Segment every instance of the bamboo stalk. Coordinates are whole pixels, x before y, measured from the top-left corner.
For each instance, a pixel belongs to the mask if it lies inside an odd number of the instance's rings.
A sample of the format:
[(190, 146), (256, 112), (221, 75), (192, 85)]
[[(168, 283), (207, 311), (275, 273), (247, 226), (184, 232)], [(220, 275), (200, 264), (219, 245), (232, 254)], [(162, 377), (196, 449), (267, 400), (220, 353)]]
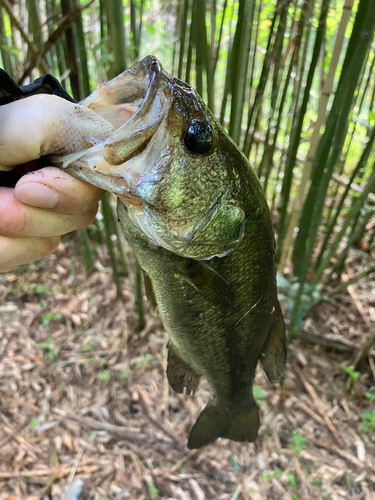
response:
[(375, 273), (375, 265), (374, 265), (358, 273), (351, 278), (343, 282), (338, 285), (333, 289), (327, 292), (326, 294), (329, 298), (344, 290), (349, 286), (357, 282), (361, 279), (366, 276), (369, 276), (370, 274)]
[(105, 0), (108, 30), (108, 51), (114, 55), (114, 60), (110, 65), (108, 73), (109, 79), (113, 78), (124, 71), (127, 67), (126, 48), (126, 41), (124, 17), (124, 9), (122, 0)]
[(135, 259), (135, 288), (134, 292), (135, 296), (136, 307), (138, 318), (138, 331), (142, 331), (145, 326), (145, 317), (143, 303), (143, 297), (142, 274), (142, 270), (140, 266)]
[[(324, 34), (330, 0), (323, 0), (321, 6), (319, 25), (316, 34), (312, 57), (304, 91), (302, 103), (299, 108), (298, 102), (299, 90), (297, 92), (295, 101), (297, 106), (294, 110), (290, 141), (288, 150), (280, 199), (280, 219), (278, 227), (278, 254), (280, 254), (283, 246), (283, 242), (285, 235), (287, 211), (289, 203), (295, 163), (300, 141), (303, 123), (304, 121), (310, 96), (310, 93), (321, 49), (324, 38)], [(301, 15), (301, 18), (309, 19), (309, 4), (305, 3), (305, 9)], [(304, 24), (301, 23), (298, 36), (298, 45), (300, 45), (303, 31)], [(281, 273), (285, 263), (281, 262), (280, 267)], [(301, 85), (302, 73), (299, 80)]]
[(13, 62), (9, 52), (5, 47), (9, 48), (9, 44), (6, 36), (3, 12), (2, 13), (3, 8), (0, 6), (0, 36), (1, 46), (0, 50), (3, 66), (5, 70), (10, 76), (14, 77)]
[(318, 230), (318, 226), (328, 186), (337, 157), (342, 148), (343, 138), (346, 128), (347, 119), (351, 106), (356, 85), (365, 57), (368, 47), (373, 36), (375, 25), (375, 9), (368, 2), (361, 0), (359, 5), (347, 51), (340, 80), (333, 104), (327, 122), (324, 134), (319, 144), (315, 160), (312, 167), (314, 172), (311, 186), (306, 200), (294, 251), (295, 272), (299, 277), (299, 288), (295, 298), (287, 339), (290, 343), (296, 324), (302, 295)]
[(270, 69), (272, 49), (271, 49), (274, 36), (274, 30), (280, 11), (280, 6), (283, 0), (278, 0), (271, 24), (268, 37), (267, 46), (259, 82), (254, 100), (253, 105), (249, 107), (248, 117), (244, 143), (243, 148), (244, 154), (248, 157), (250, 153), (253, 141), (252, 137), (255, 130), (253, 123), (253, 118), (257, 113), (259, 108), (260, 108)]
[(360, 219), (360, 210), (355, 217), (351, 225), (351, 233), (348, 237), (345, 248), (341, 252), (333, 266), (331, 271), (329, 275), (326, 280), (327, 283), (331, 281), (335, 272), (337, 275), (337, 279), (341, 281), (341, 274), (345, 267), (345, 262), (348, 255), (350, 249), (355, 243), (358, 238), (364, 233), (366, 226), (373, 214), (370, 212), (365, 215), (360, 223), (356, 222)]
[(325, 121), (328, 100), (332, 93), (333, 89), (334, 78), (342, 50), (345, 37), (346, 28), (349, 21), (354, 0), (346, 0), (343, 10), (329, 67), (329, 70), (323, 86), (318, 108), (318, 115), (310, 141), (310, 146), (306, 161), (304, 164), (302, 178), (299, 184), (297, 180), (296, 192), (296, 196), (293, 201), (290, 218), (287, 229), (280, 259), (280, 268), (281, 272), (290, 256), (293, 248), (292, 243), (294, 230), (297, 226), (302, 210), (304, 200), (306, 196), (306, 188), (311, 176), (312, 165), (319, 139), (321, 129)]
[(231, 103), (230, 122), (228, 131), (233, 140), (238, 144), (240, 143), (241, 131), (241, 127), (245, 98), (246, 89), (250, 46), (254, 19), (255, 3), (244, 0), (239, 0), (238, 17), (231, 56)]
[(111, 237), (113, 233), (112, 217), (113, 217), (112, 211), (109, 200), (109, 195), (107, 192), (102, 199), (101, 203), (103, 216), (104, 220), (106, 239), (106, 243), (111, 264), (113, 274), (113, 278), (116, 286), (117, 296), (119, 298), (122, 294), (120, 277), (116, 260), (114, 248), (114, 244)]
[(372, 38), (375, 24), (375, 9), (363, 0), (361, 0), (359, 5), (342, 72), (333, 104), (326, 124), (325, 131), (319, 143), (312, 167), (313, 175), (311, 186), (304, 206), (293, 252), (293, 259), (295, 274), (299, 276), (303, 275), (305, 265), (309, 266), (316, 237), (329, 182), (332, 176), (333, 170), (342, 148), (347, 127), (349, 113), (351, 109), (356, 86), (365, 58), (369, 44)]
[[(21, 36), (26, 43), (35, 58), (38, 58), (40, 53), (37, 46), (29, 36), (23, 29), (21, 24), (13, 12), (11, 4), (8, 0), (0, 0), (0, 5), (2, 5), (6, 11), (9, 16), (12, 25), (14, 25), (21, 35)], [(43, 58), (41, 58), (38, 66), (42, 74), (43, 73), (49, 73), (50, 70), (47, 64)]]
[[(78, 101), (82, 100), (82, 92), (79, 83), (79, 79), (77, 59), (76, 40), (75, 34), (71, 25), (65, 32), (66, 46), (64, 47), (65, 51), (66, 66), (70, 68), (69, 78), (71, 87), (74, 99)], [(64, 16), (68, 16), (71, 11), (70, 0), (61, 0), (61, 6), (62, 12)]]
[(375, 126), (370, 135), (369, 141), (368, 141), (364, 150), (356, 166), (353, 171), (350, 179), (339, 201), (337, 208), (333, 217), (328, 227), (327, 226), (327, 231), (315, 264), (315, 269), (317, 269), (321, 266), (321, 262), (326, 249), (328, 245), (330, 236), (332, 235), (339, 216), (349, 193), (353, 183), (358, 173), (366, 164), (370, 156), (372, 150), (375, 143)]
[(180, 46), (179, 53), (178, 74), (178, 78), (181, 79), (182, 77), (183, 63), (184, 59), (185, 47), (187, 27), (188, 13), (190, 0), (184, 0), (184, 6), (181, 17), (180, 32)]
[(42, 52), (43, 48), (42, 26), (39, 9), (38, 0), (27, 0), (28, 19), (29, 25), (29, 32), (32, 33), (33, 40), (38, 50), (38, 53)]
[(85, 41), (85, 35), (83, 27), (82, 11), (81, 10), (75, 24), (77, 39), (78, 51), (80, 63), (80, 68), (79, 72), (80, 78), (80, 87), (82, 90), (82, 98), (86, 97), (91, 94), (90, 84), (90, 80), (88, 66), (87, 53)]
[(92, 274), (96, 269), (95, 262), (87, 229), (83, 228), (77, 231), (78, 238), (85, 263), (86, 271), (88, 275)]

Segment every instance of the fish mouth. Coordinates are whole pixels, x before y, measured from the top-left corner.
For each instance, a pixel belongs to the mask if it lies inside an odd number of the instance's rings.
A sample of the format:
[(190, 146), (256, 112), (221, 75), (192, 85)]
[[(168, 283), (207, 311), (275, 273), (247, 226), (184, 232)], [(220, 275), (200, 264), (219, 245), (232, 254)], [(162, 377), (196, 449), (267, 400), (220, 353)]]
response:
[[(171, 99), (168, 76), (162, 69), (160, 62), (154, 56), (149, 56), (144, 59), (112, 80), (102, 84), (87, 98), (80, 103), (98, 114), (112, 125), (115, 130), (107, 137), (86, 137), (87, 142), (92, 144), (91, 148), (62, 156), (52, 155), (48, 158), (56, 165), (66, 170), (73, 175), (91, 184), (111, 192), (120, 197), (134, 202), (135, 196), (132, 189), (148, 172), (157, 160), (154, 155), (147, 155), (147, 163), (144, 152), (158, 129), (168, 110)], [(164, 155), (158, 147), (158, 155)]]

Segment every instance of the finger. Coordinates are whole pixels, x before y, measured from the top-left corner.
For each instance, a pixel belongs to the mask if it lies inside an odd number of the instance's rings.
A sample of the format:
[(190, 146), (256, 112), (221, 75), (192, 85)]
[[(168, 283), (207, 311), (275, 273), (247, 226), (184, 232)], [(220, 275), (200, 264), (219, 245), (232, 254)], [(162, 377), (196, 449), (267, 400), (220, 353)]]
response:
[(37, 207), (49, 209), (62, 214), (83, 214), (96, 205), (105, 192), (100, 189), (90, 185), (78, 179), (74, 178), (65, 172), (55, 167), (48, 167), (37, 171), (28, 173), (19, 180), (14, 190), (14, 195), (19, 202)]
[(93, 207), (84, 214), (60, 214), (23, 204), (16, 199), (13, 195), (13, 189), (7, 188), (0, 188), (0, 235), (16, 237), (52, 237), (61, 235), (86, 226), (94, 220), (97, 209), (97, 205)]
[(7, 166), (22, 164), (48, 154), (67, 154), (93, 146), (85, 139), (91, 136), (98, 137), (107, 137), (115, 130), (107, 121), (91, 110), (53, 95), (41, 94), (16, 101), (0, 107), (0, 165)]
[(1, 259), (0, 262), (0, 273), (7, 272), (22, 264), (27, 264), (48, 255), (56, 250), (60, 241), (60, 237), (48, 238), (11, 238), (4, 236), (0, 236)]

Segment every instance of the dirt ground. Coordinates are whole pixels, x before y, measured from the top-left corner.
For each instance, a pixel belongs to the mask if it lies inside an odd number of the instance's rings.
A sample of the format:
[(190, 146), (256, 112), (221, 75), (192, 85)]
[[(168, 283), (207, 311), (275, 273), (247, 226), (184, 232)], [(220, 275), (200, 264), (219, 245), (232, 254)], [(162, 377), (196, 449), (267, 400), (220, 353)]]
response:
[[(351, 366), (375, 328), (375, 287), (372, 275), (334, 297), (338, 306), (323, 302), (310, 311), (304, 327), (336, 342), (330, 346), (297, 338), (291, 343), (283, 386), (271, 386), (259, 368), (256, 380), (255, 395), (261, 410), (262, 424), (256, 444), (241, 444), (223, 440), (200, 450), (189, 451), (186, 446), (188, 433), (209, 396), (204, 382), (196, 396), (177, 395), (169, 388), (165, 374), (167, 337), (159, 319), (147, 314), (146, 328), (137, 333), (131, 278), (123, 277), (123, 298), (117, 299), (105, 249), (99, 248), (100, 270), (88, 278), (74, 240), (60, 245), (56, 254), (16, 272), (0, 276), (0, 500), (168, 499), (189, 500), (217, 499), (228, 500), (296, 499), (369, 500), (375, 498), (375, 388), (374, 352), (358, 374), (348, 375), (342, 368)], [(353, 253), (350, 264), (353, 275), (364, 257)]]

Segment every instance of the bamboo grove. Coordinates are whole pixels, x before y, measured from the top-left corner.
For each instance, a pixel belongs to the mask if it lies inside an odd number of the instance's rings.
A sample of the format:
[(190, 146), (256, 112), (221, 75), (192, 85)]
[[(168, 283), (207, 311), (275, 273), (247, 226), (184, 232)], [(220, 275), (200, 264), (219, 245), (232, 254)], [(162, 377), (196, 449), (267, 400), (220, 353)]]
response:
[[(270, 205), (277, 238), (277, 258), (280, 277), (279, 286), (290, 316), (289, 341), (311, 304), (322, 299), (329, 300), (333, 292), (375, 272), (371, 249), (375, 243), (375, 70), (375, 0), (168, 0), (17, 0), (0, 0), (0, 42), (1, 64), (21, 85), (46, 72), (54, 74), (77, 100), (84, 98), (101, 82), (112, 78), (149, 53), (156, 55), (167, 70), (195, 87), (250, 160), (261, 181)], [(107, 195), (103, 200), (101, 212), (103, 220), (79, 235), (88, 271), (94, 270), (96, 257), (90, 246), (90, 240), (106, 241), (117, 288), (121, 290), (120, 274), (128, 272), (127, 257), (110, 201)], [(365, 251), (366, 268), (345, 283), (341, 279), (351, 248), (360, 242)], [(140, 268), (135, 266), (134, 278), (140, 327), (144, 324)]]

